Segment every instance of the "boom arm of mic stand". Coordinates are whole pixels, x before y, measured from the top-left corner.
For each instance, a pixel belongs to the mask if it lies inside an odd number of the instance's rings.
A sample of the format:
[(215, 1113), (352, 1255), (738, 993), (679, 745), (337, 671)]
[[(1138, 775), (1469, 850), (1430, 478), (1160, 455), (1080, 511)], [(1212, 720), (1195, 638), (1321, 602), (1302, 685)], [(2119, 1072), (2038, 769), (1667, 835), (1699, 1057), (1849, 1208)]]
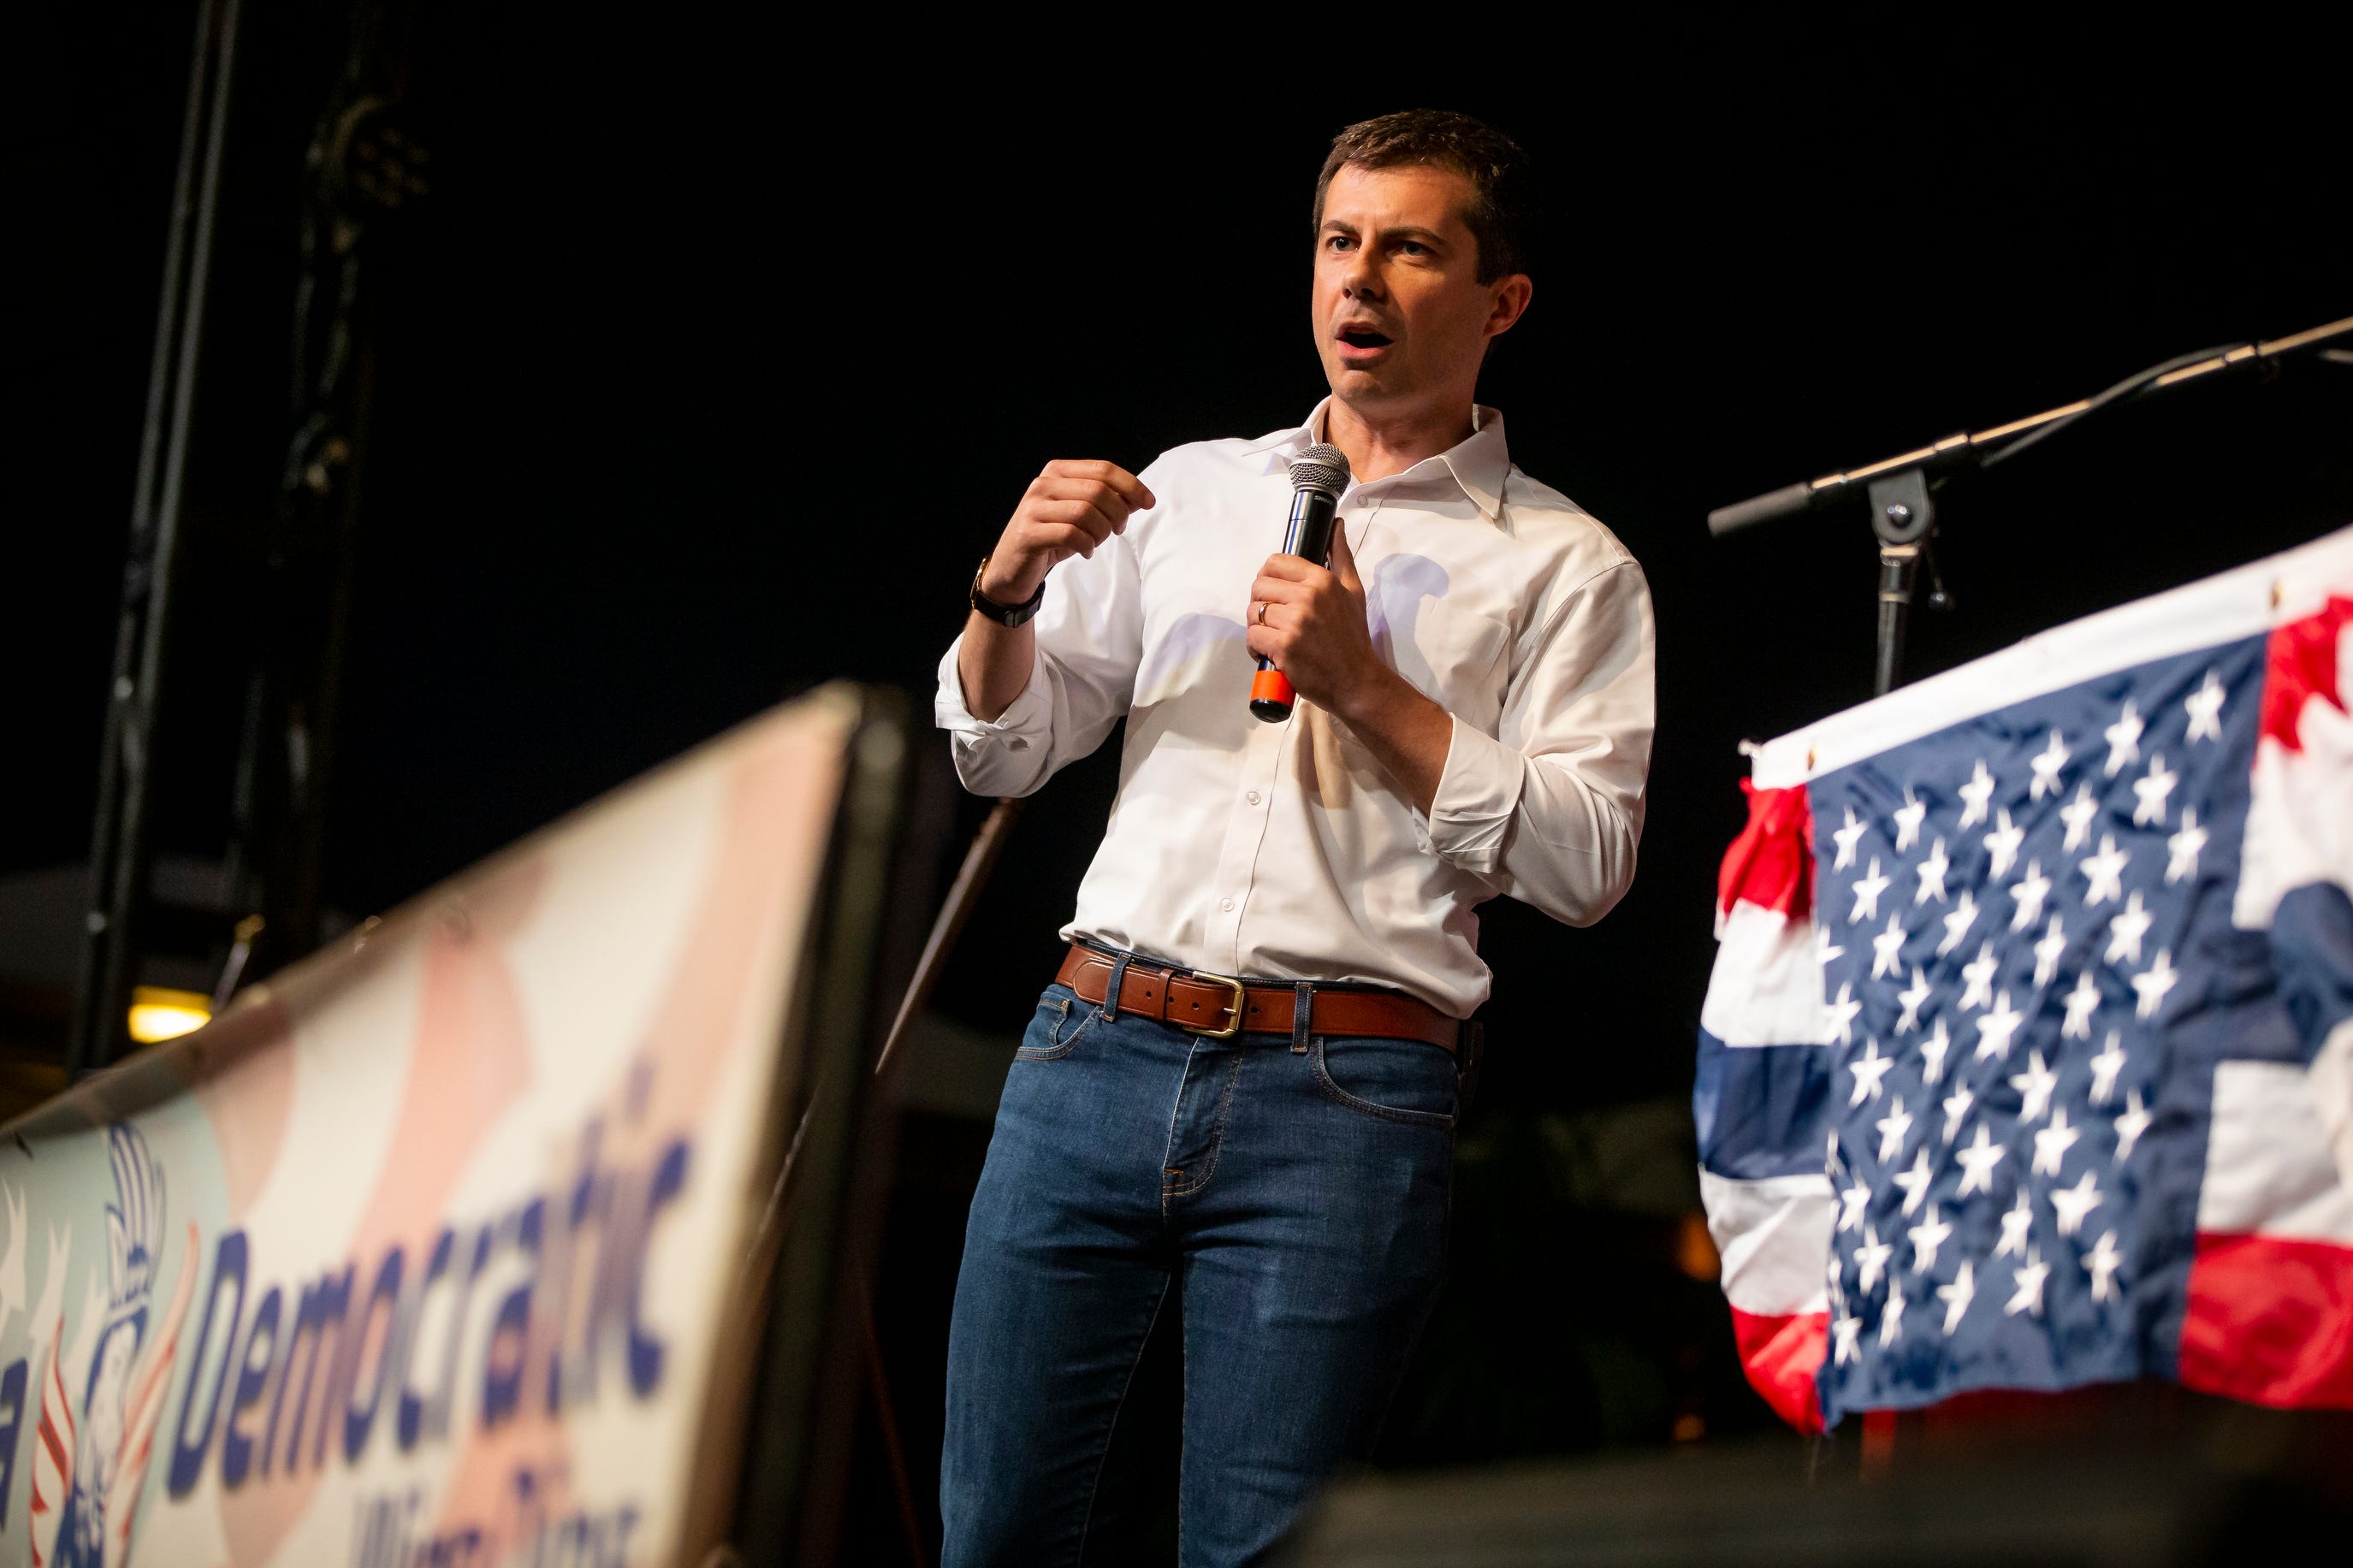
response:
[[(2229, 345), (2178, 356), (2116, 384), (2099, 394), (1989, 429), (1961, 433), (1862, 468), (1803, 481), (1710, 511), (1707, 525), (1715, 536), (1809, 510), (1849, 493), (1852, 485), (1912, 469), (1938, 475), (1966, 461), (1989, 466), (2029, 447), (2094, 410), (2145, 393), (2163, 390), (2218, 372), (2267, 363), (2353, 334), (2353, 316), (2281, 338)], [(2337, 358), (2343, 351), (2322, 348), (2322, 357)]]
[(1801, 481), (1739, 502), (1713, 510), (1707, 519), (1710, 532), (1719, 537), (1737, 530), (1809, 510), (1816, 501), (1819, 493), (1810, 481)]

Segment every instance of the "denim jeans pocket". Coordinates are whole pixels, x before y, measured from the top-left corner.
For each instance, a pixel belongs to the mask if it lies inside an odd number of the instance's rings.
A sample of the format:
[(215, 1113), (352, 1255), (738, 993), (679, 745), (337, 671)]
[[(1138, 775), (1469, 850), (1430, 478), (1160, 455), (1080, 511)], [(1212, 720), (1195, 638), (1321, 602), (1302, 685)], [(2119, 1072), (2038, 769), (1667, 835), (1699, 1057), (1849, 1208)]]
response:
[(1102, 1010), (1060, 984), (1050, 987), (1041, 996), (1037, 1010), (1016, 1055), (1016, 1060), (1053, 1060), (1068, 1055), (1102, 1018)]
[(1423, 1042), (1371, 1038), (1316, 1037), (1311, 1047), (1311, 1066), (1318, 1088), (1325, 1097), (1360, 1114), (1404, 1125), (1451, 1130), (1454, 1123), (1457, 1087), (1453, 1055)]

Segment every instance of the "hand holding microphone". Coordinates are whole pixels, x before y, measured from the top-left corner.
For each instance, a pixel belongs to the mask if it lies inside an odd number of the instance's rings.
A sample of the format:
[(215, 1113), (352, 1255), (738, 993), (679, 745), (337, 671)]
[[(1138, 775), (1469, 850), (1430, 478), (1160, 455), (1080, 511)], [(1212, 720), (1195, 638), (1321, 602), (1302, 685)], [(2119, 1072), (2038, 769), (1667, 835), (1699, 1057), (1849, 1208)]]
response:
[(1356, 685), (1367, 666), (1379, 666), (1369, 636), (1365, 594), (1345, 537), (1335, 526), (1336, 502), (1349, 478), (1345, 458), (1336, 448), (1318, 443), (1292, 462), (1294, 497), (1284, 551), (1269, 558), (1252, 584), (1246, 647), (1260, 661), (1251, 689), (1250, 710), (1264, 721), (1278, 722), (1289, 717), (1299, 694), (1331, 710), (1339, 711), (1339, 697)]

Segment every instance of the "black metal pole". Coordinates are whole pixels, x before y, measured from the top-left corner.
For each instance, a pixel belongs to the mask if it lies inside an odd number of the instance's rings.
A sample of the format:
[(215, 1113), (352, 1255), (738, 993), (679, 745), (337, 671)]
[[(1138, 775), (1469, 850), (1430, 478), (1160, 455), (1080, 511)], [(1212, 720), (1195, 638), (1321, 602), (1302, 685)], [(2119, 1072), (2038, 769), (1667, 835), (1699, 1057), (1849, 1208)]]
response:
[(128, 1002), (134, 982), (139, 911), (146, 897), (149, 824), (156, 721), (185, 479), (238, 26), (239, 0), (200, 0), (146, 407), (92, 832), (90, 894), (68, 1070), (70, 1078), (108, 1064), (125, 1038)]
[(1874, 695), (1884, 695), (1897, 684), (1918, 567), (1928, 549), (1936, 517), (1924, 472), (1915, 468), (1873, 481), (1868, 489), (1874, 531), (1881, 543)]

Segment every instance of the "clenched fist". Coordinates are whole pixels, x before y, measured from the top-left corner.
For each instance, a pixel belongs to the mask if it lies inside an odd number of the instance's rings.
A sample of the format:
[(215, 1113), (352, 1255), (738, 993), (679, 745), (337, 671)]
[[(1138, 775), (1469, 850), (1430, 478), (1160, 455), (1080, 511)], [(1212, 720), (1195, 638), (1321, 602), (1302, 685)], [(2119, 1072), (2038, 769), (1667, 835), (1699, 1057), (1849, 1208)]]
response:
[(1151, 492), (1136, 477), (1114, 464), (1099, 460), (1054, 460), (1031, 482), (990, 556), (980, 584), (981, 592), (994, 603), (1010, 605), (1024, 603), (1035, 594), (1052, 567), (1073, 554), (1088, 557), (1112, 535), (1123, 532), (1130, 513), (1157, 504)]

